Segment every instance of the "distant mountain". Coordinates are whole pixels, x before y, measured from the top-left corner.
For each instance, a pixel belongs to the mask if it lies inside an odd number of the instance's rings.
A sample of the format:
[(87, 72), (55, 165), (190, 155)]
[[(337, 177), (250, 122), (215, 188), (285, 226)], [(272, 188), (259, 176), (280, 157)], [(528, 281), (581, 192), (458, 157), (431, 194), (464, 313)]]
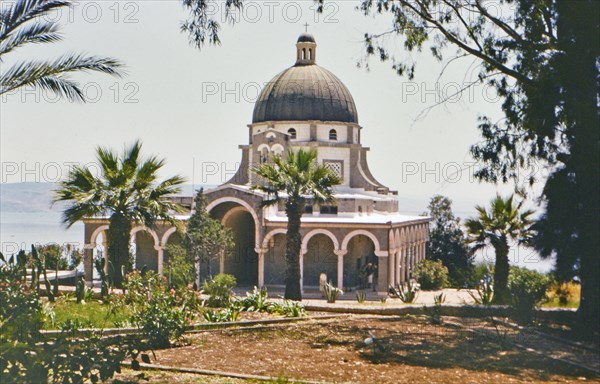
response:
[[(49, 183), (26, 182), (24, 183), (0, 183), (0, 212), (32, 213), (37, 212), (60, 212), (64, 206), (64, 203), (59, 203), (52, 205), (52, 200), (53, 190), (57, 188), (55, 183)], [(181, 195), (188, 196), (192, 196), (194, 190), (203, 186), (199, 185), (193, 186), (190, 184), (186, 184), (182, 186), (182, 191)], [(211, 185), (204, 185), (205, 189), (215, 187)]]
[[(25, 183), (6, 183), (0, 184), (0, 212), (32, 213), (37, 212), (60, 212), (64, 206), (64, 203), (59, 203), (52, 205), (52, 194), (57, 185), (52, 183), (45, 183), (27, 182)], [(427, 210), (427, 205), (431, 196), (421, 196), (399, 195), (400, 213), (410, 215), (420, 215)], [(471, 216), (475, 213), (472, 203), (467, 201), (454, 201), (454, 211), (456, 215), (464, 219)], [(184, 184), (180, 195), (185, 196), (192, 196), (196, 190), (202, 187), (209, 189), (215, 187), (215, 185), (198, 185)]]
[(46, 183), (26, 182), (28, 183), (4, 183), (0, 184), (0, 211), (5, 212), (43, 212), (58, 211), (62, 208), (58, 204), (51, 208), (52, 192), (56, 184)]

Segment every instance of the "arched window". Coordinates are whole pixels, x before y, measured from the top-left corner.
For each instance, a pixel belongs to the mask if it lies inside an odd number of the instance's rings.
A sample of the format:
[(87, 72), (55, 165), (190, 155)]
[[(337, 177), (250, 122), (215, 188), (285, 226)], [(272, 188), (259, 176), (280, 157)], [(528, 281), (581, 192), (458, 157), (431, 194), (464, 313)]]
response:
[(296, 139), (297, 135), (297, 133), (295, 129), (296, 128), (291, 128), (288, 130), (288, 134), (289, 134), (291, 139)]
[(308, 59), (311, 60), (312, 60), (312, 48), (309, 48), (309, 52), (308, 50), (309, 54)]
[(260, 164), (265, 163), (269, 161), (269, 150), (266, 148), (262, 148), (262, 149), (260, 152)]
[(329, 132), (329, 140), (336, 141), (337, 141), (337, 131), (335, 129), (331, 129)]
[(306, 60), (306, 49), (302, 49), (302, 60)]

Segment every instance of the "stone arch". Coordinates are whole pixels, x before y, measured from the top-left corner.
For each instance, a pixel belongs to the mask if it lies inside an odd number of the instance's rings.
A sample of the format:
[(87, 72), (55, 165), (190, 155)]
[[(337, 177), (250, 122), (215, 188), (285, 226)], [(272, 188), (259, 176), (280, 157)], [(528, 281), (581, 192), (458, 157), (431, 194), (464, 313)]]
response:
[(138, 232), (142, 231), (146, 232), (151, 235), (154, 241), (154, 246), (156, 247), (160, 246), (160, 241), (158, 236), (155, 231), (151, 229), (144, 226), (136, 226), (130, 231), (130, 235), (132, 239)]
[[(150, 270), (160, 273), (162, 272), (162, 249), (160, 246), (160, 241), (158, 236), (154, 230), (141, 225), (133, 228), (130, 233), (132, 243), (135, 242), (135, 269), (142, 269), (145, 265)], [(139, 237), (137, 233), (141, 233)]]
[(101, 233), (108, 230), (109, 229), (109, 225), (102, 225), (98, 227), (94, 230), (94, 231), (90, 237), (89, 244), (95, 245), (96, 243), (97, 238), (100, 234)]
[(320, 274), (325, 272), (328, 281), (335, 283), (338, 279), (338, 259), (339, 243), (336, 237), (330, 231), (323, 229), (314, 229), (305, 235), (302, 242), (302, 247), (300, 260), (301, 264), (301, 277), (302, 287), (309, 286), (315, 288), (319, 287)]
[[(379, 276), (379, 267), (385, 271), (389, 270), (381, 265), (378, 256), (382, 253), (379, 249), (380, 245), (377, 239), (372, 233), (365, 230), (355, 230), (347, 234), (342, 244), (342, 251), (344, 255), (342, 260), (343, 266), (342, 270), (344, 286), (351, 289), (355, 288), (360, 289), (375, 288), (378, 281), (383, 280), (387, 281), (389, 277), (388, 275)], [(389, 246), (394, 247), (393, 236), (388, 238), (389, 242)], [(385, 263), (389, 263), (391, 259), (386, 259)], [(388, 252), (384, 252), (388, 257)]]
[(264, 238), (262, 242), (262, 249), (268, 249), (269, 244), (268, 244), (270, 240), (274, 237), (279, 234), (287, 234), (287, 230), (284, 228), (277, 228), (267, 233)]
[(170, 227), (163, 235), (161, 241), (161, 246), (166, 246), (169, 239), (171, 235), (178, 231), (176, 227)]
[(207, 205), (206, 211), (210, 213), (214, 208), (221, 204), (226, 203), (235, 203), (240, 205), (244, 207), (249, 212), (253, 219), (255, 224), (255, 247), (260, 249), (260, 232), (261, 224), (257, 214), (255, 210), (245, 201), (238, 198), (232, 197), (222, 197), (214, 201)]
[(346, 235), (343, 240), (342, 243), (341, 249), (343, 250), (347, 250), (347, 246), (352, 237), (360, 235), (363, 235), (370, 238), (373, 242), (375, 246), (375, 250), (376, 252), (380, 252), (381, 251), (381, 247), (380, 246), (379, 241), (376, 236), (372, 233), (366, 230), (360, 229), (351, 232)]
[(310, 238), (318, 234), (322, 234), (328, 236), (333, 242), (334, 246), (334, 250), (336, 250), (336, 251), (340, 249), (338, 240), (334, 234), (328, 230), (318, 228), (320, 229), (316, 229), (312, 230), (302, 237), (302, 243), (301, 248), (304, 252), (307, 248), (308, 243), (310, 239)]
[(211, 275), (217, 272), (231, 274), (235, 276), (240, 286), (249, 286), (258, 285), (259, 260), (261, 224), (253, 207), (246, 201), (233, 197), (224, 197), (215, 200), (207, 206), (207, 210), (212, 217), (221, 221), (224, 226), (231, 229), (235, 245), (231, 252), (221, 253), (204, 262), (200, 271)]
[(225, 224), (231, 216), (241, 211), (247, 211), (247, 209), (245, 207), (241, 206), (236, 206), (227, 211), (221, 220), (221, 224), (225, 225)]
[(271, 231), (263, 238), (262, 246), (263, 277), (264, 276), (263, 284), (267, 286), (284, 287), (285, 285), (286, 269), (286, 262), (285, 257), (287, 242), (286, 236), (287, 232), (285, 228), (278, 228)]
[(271, 151), (275, 154), (277, 155), (281, 155), (284, 151), (285, 150), (283, 146), (280, 144), (276, 143), (271, 147)]

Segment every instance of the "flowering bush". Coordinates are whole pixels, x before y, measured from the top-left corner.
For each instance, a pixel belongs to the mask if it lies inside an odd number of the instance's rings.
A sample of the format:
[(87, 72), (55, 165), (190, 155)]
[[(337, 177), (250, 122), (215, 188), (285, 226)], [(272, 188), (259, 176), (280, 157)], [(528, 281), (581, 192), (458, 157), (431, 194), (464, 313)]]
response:
[(125, 293), (122, 298), (125, 305), (129, 305), (132, 313), (130, 320), (132, 324), (140, 328), (149, 339), (149, 344), (154, 347), (166, 347), (170, 345), (171, 341), (179, 339), (185, 330), (185, 326), (193, 320), (200, 302), (194, 291), (188, 286), (177, 289), (169, 288), (166, 279), (151, 271), (143, 275), (138, 270), (126, 275), (126, 281), (124, 285)]
[(414, 272), (414, 276), (418, 283), (419, 283), (422, 290), (439, 290), (448, 284), (448, 269), (444, 266), (440, 260), (435, 261), (431, 260), (423, 260), (416, 264)]
[(101, 332), (95, 332), (78, 335), (74, 334), (79, 323), (71, 320), (64, 323), (61, 334), (51, 341), (45, 340), (40, 333), (40, 328), (48, 311), (42, 306), (36, 290), (27, 286), (23, 272), (24, 263), (15, 264), (13, 258), (6, 260), (0, 252), (0, 376), (2, 384), (15, 383), (76, 383), (105, 381), (113, 376), (115, 372), (119, 372), (121, 362), (128, 356), (136, 358), (131, 352), (133, 348), (128, 341), (120, 338), (102, 338)]

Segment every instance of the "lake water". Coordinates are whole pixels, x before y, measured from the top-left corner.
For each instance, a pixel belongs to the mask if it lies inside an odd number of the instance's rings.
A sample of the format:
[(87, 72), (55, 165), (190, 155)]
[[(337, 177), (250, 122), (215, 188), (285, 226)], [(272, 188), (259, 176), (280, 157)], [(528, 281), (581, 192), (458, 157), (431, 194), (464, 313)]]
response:
[(82, 223), (77, 223), (67, 230), (61, 223), (61, 216), (60, 212), (47, 211), (49, 212), (2, 212), (0, 215), (0, 241), (1, 245), (0, 249), (4, 255), (9, 255), (14, 254), (20, 249), (25, 249), (29, 250), (32, 244), (41, 244), (56, 243), (61, 244), (71, 243), (83, 249), (84, 235), (84, 227)]
[[(83, 249), (84, 235), (84, 228), (82, 223), (76, 224), (67, 230), (61, 223), (61, 212), (48, 212), (20, 213), (12, 212), (1, 212), (0, 217), (0, 234), (1, 250), (4, 255), (11, 255), (22, 249), (30, 250), (32, 244), (40, 244), (57, 243), (62, 245), (68, 243), (73, 244)], [(511, 264), (537, 270), (541, 272), (547, 272), (551, 270), (554, 263), (554, 259), (541, 259), (537, 253), (531, 249), (519, 247), (512, 247), (509, 257)], [(493, 249), (487, 248), (477, 254), (476, 262), (494, 263), (494, 254)]]

